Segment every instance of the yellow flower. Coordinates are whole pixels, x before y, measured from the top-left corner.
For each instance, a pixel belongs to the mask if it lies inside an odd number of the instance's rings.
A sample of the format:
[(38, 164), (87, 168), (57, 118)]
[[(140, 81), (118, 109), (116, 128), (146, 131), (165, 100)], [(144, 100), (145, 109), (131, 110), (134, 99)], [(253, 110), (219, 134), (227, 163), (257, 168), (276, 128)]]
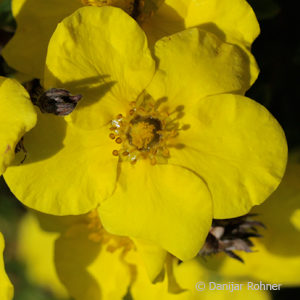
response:
[(120, 9), (109, 7), (98, 8), (86, 7), (78, 10), (59, 25), (50, 42), (45, 77), (46, 88), (63, 87), (72, 92), (82, 94), (83, 98), (71, 115), (61, 118), (51, 115), (41, 114), (37, 126), (23, 139), (28, 153), (26, 161), (22, 165), (9, 168), (4, 176), (13, 193), (26, 205), (42, 212), (59, 215), (86, 213), (100, 205), (99, 210), (104, 227), (111, 233), (152, 241), (181, 259), (188, 259), (196, 255), (205, 239), (213, 218), (235, 217), (247, 213), (253, 206), (261, 203), (273, 192), (282, 178), (286, 163), (286, 141), (281, 127), (265, 108), (253, 101), (239, 95), (222, 93), (242, 91), (249, 80), (245, 64), (247, 59), (239, 47), (222, 42), (214, 35), (195, 28), (189, 29), (160, 40), (155, 44), (155, 56), (159, 62), (157, 69), (148, 47), (145, 35), (136, 22)]
[[(41, 274), (46, 274), (49, 267), (52, 269), (55, 264), (59, 279), (63, 282), (71, 296), (76, 300), (120, 300), (130, 292), (134, 300), (158, 299), (163, 300), (176, 300), (209, 299), (213, 296), (218, 299), (255, 299), (262, 300), (269, 299), (268, 292), (248, 291), (246, 287), (238, 291), (211, 291), (207, 288), (203, 291), (199, 291), (195, 288), (197, 281), (213, 281), (212, 277), (213, 273), (210, 269), (203, 266), (198, 259), (194, 259), (185, 263), (178, 264), (178, 260), (168, 255), (162, 255), (161, 251), (153, 245), (138, 241), (133, 241), (127, 238), (115, 236), (106, 232), (100, 224), (96, 213), (91, 213), (71, 222), (69, 217), (61, 217), (38, 215), (39, 221), (43, 223), (47, 217), (47, 229), (60, 231), (60, 233), (50, 233), (43, 230), (39, 227), (33, 215), (27, 215), (21, 225), (21, 234), (26, 236), (21, 237), (19, 249), (27, 249), (23, 255), (23, 261), (31, 267), (33, 279), (40, 281)], [(225, 283), (233, 280), (232, 277), (219, 277), (216, 283)], [(41, 242), (34, 237), (38, 236), (50, 248), (45, 250), (38, 246)], [(53, 283), (52, 277), (42, 275), (44, 286), (48, 279), (48, 286)], [(53, 246), (54, 241), (51, 235), (57, 235), (58, 238)], [(235, 279), (235, 283), (242, 283), (246, 285), (245, 281)], [(50, 251), (54, 251), (54, 260), (50, 255)], [(156, 275), (152, 272), (157, 267)], [(49, 227), (52, 222), (55, 228)], [(34, 254), (38, 259), (34, 260)], [(44, 263), (40, 264), (40, 258)]]
[(6, 169), (12, 162), (15, 156), (16, 146), (20, 141), (24, 134), (34, 127), (36, 120), (36, 114), (27, 92), (17, 81), (11, 79), (0, 77), (0, 150), (0, 175), (3, 174)]
[(13, 287), (10, 281), (5, 272), (3, 259), (4, 243), (4, 239), (1, 232), (0, 233), (0, 299), (3, 300), (12, 300), (13, 298), (14, 292)]
[[(135, 16), (146, 33), (151, 44), (162, 37), (172, 34), (190, 27), (200, 26), (200, 28), (216, 34), (221, 40), (239, 45), (247, 54), (250, 61), (249, 65), (252, 83), (258, 75), (258, 69), (255, 60), (250, 52), (250, 46), (259, 33), (259, 25), (251, 8), (245, 0), (207, 0), (147, 0), (139, 2), (141, 7), (135, 8)], [(42, 78), (47, 48), (49, 40), (59, 22), (79, 8), (85, 5), (99, 6), (104, 5), (112, 5), (122, 8), (129, 13), (133, 14), (133, 0), (62, 0), (12, 0), (12, 9), (18, 25), (15, 35), (5, 48), (3, 54), (9, 65), (17, 70), (38, 78)]]

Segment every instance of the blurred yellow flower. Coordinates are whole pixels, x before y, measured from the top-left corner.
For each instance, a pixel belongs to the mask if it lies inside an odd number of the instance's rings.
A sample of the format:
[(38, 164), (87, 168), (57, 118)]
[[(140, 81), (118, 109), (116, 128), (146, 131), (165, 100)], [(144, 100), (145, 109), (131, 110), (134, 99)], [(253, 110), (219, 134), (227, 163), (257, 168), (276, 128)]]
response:
[(36, 115), (35, 110), (26, 91), (17, 81), (0, 76), (0, 175), (2, 175), (6, 169), (12, 162), (15, 156), (16, 147), (26, 132), (33, 128), (36, 122)]
[(39, 226), (37, 218), (33, 214), (29, 213), (24, 216), (19, 225), (17, 240), (16, 258), (24, 264), (26, 276), (31, 282), (42, 287), (46, 290), (51, 291), (54, 295), (60, 299), (63, 298), (68, 298), (68, 294), (65, 288), (58, 278), (56, 272), (54, 264), (54, 246), (55, 240), (59, 237), (59, 233), (42, 230)]
[[(246, 277), (242, 280), (237, 277), (212, 277), (214, 272), (202, 265), (199, 259), (194, 259), (188, 262), (178, 264), (178, 260), (171, 256), (165, 254), (153, 245), (138, 241), (112, 235), (106, 232), (100, 224), (95, 212), (69, 222), (69, 217), (60, 217), (40, 215), (38, 219), (43, 224), (47, 217), (47, 230), (57, 231), (50, 233), (44, 230), (45, 226), (39, 227), (37, 221), (33, 215), (27, 215), (21, 223), (19, 249), (28, 249), (22, 253), (22, 258), (26, 265), (31, 266), (31, 277), (36, 282), (53, 288), (54, 279), (56, 275), (51, 271), (55, 265), (58, 276), (67, 289), (71, 297), (77, 300), (121, 300), (129, 292), (134, 300), (158, 299), (163, 300), (178, 300), (211, 299), (211, 297), (218, 299), (251, 299), (264, 300), (271, 299), (267, 291), (253, 291), (247, 289)], [(233, 280), (239, 284), (244, 284), (244, 288), (239, 291), (230, 292), (230, 290), (209, 290), (208, 286), (203, 292), (196, 289), (197, 282), (202, 281), (207, 283), (211, 281), (222, 284)], [(39, 237), (50, 249), (36, 247), (42, 243), (35, 238)], [(54, 246), (53, 235), (59, 236)], [(47, 275), (49, 268), (51, 276)], [(55, 227), (48, 226), (52, 223)], [(34, 255), (38, 258), (33, 260)], [(156, 269), (156, 273), (152, 272)]]
[(14, 291), (13, 287), (10, 281), (5, 272), (3, 259), (4, 243), (4, 239), (1, 232), (0, 233), (0, 299), (3, 300), (11, 300), (13, 299)]
[(260, 232), (264, 237), (252, 239), (255, 246), (252, 253), (240, 253), (246, 264), (242, 264), (235, 260), (226, 258), (222, 254), (216, 257), (208, 258), (207, 263), (203, 263), (206, 267), (210, 268), (217, 274), (227, 277), (242, 277), (247, 278), (251, 277), (257, 280), (262, 280), (269, 283), (277, 283), (283, 284), (283, 287), (300, 285), (300, 230), (299, 226), (300, 220), (299, 212), (300, 208), (300, 163), (289, 163), (287, 167), (286, 173), (279, 187), (269, 198), (265, 203), (254, 208), (252, 212), (258, 214), (257, 218), (265, 224), (266, 229)]
[(132, 0), (52, 0), (12, 0), (12, 9), (18, 26), (15, 35), (5, 48), (3, 54), (9, 65), (17, 70), (37, 78), (42, 79), (48, 43), (58, 23), (79, 8), (85, 5), (99, 6), (110, 5), (122, 8), (136, 18), (146, 33), (151, 44), (163, 37), (191, 27), (199, 26), (200, 28), (216, 34), (221, 40), (236, 44), (243, 48), (250, 61), (247, 68), (250, 68), (251, 82), (255, 80), (258, 74), (258, 69), (255, 60), (249, 51), (252, 43), (259, 33), (259, 26), (254, 13), (251, 8), (245, 0), (172, 0), (149, 0), (139, 1), (138, 5)]
[(247, 213), (253, 206), (262, 203), (278, 185), (284, 173), (287, 151), (285, 136), (280, 126), (265, 108), (253, 101), (241, 96), (223, 93), (241, 91), (249, 79), (244, 67), (247, 60), (239, 47), (221, 42), (216, 36), (196, 28), (186, 30), (158, 41), (155, 46), (155, 56), (159, 62), (157, 69), (147, 45), (146, 36), (137, 23), (120, 9), (105, 7), (97, 9), (86, 7), (78, 10), (59, 25), (50, 42), (45, 77), (45, 87), (64, 87), (72, 92), (82, 94), (83, 98), (71, 115), (61, 119), (52, 115), (40, 114), (38, 125), (25, 137), (24, 141), (28, 154), (27, 160), (20, 166), (8, 168), (4, 178), (18, 199), (28, 206), (43, 212), (59, 215), (86, 213), (100, 205), (99, 212), (105, 228), (112, 233), (152, 241), (184, 261), (195, 256), (203, 244), (213, 218), (225, 218), (234, 217)]

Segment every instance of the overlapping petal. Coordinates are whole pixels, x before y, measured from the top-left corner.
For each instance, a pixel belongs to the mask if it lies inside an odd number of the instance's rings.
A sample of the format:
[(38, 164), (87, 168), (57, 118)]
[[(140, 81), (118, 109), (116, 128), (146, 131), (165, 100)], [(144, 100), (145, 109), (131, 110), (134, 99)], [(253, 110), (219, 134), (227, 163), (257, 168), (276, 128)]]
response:
[(254, 57), (250, 52), (250, 48), (252, 43), (258, 35), (260, 31), (258, 22), (254, 13), (247, 1), (243, 0), (165, 0), (153, 16), (141, 24), (149, 39), (149, 43), (153, 44), (158, 40), (165, 36), (170, 35), (188, 28), (197, 27), (201, 29), (214, 34), (220, 39), (229, 43), (237, 45), (242, 48), (249, 59), (249, 66), (248, 71), (250, 75), (250, 80), (251, 84), (256, 80), (259, 70)]
[(81, 1), (67, 0), (62, 1), (58, 0), (45, 1), (43, 0), (12, 0), (12, 10), (17, 22), (17, 29), (14, 36), (4, 49), (2, 53), (9, 65), (19, 71), (30, 75), (37, 78), (42, 78), (48, 44), (51, 36), (59, 22), (77, 9), (82, 6)]
[(152, 166), (147, 162), (139, 161), (135, 166), (125, 163), (120, 164), (120, 171), (116, 189), (112, 196), (101, 204), (99, 208), (100, 217), (106, 229), (113, 234), (126, 235), (152, 241), (181, 259), (185, 260), (195, 256), (200, 249), (205, 239), (211, 224), (212, 208), (210, 195), (204, 182), (196, 175), (188, 170), (178, 167), (170, 165), (158, 165)]
[[(115, 187), (117, 159), (112, 154), (113, 142), (107, 138), (107, 127), (92, 131), (86, 131), (69, 124), (62, 118), (52, 115), (40, 113), (36, 127), (24, 137), (24, 143), (27, 153), (27, 157), (23, 163), (10, 167), (5, 174), (5, 179), (14, 195), (26, 205), (39, 211), (57, 215), (80, 214), (85, 213), (96, 207), (100, 200), (111, 195)], [(105, 173), (98, 170), (106, 170)]]
[(136, 22), (120, 9), (109, 7), (98, 9), (91, 7), (85, 7), (80, 9), (60, 23), (50, 41), (46, 64), (45, 87), (62, 87), (74, 92), (83, 94), (83, 98), (71, 116), (73, 121), (87, 128), (98, 128), (112, 119), (119, 113), (125, 113), (129, 106), (129, 102), (134, 101), (151, 80), (155, 70), (155, 64), (147, 45), (147, 38)]
[(36, 115), (35, 110), (25, 89), (15, 80), (2, 77), (0, 77), (0, 174), (2, 174), (13, 160), (15, 156), (15, 149), (17, 144), (26, 132), (33, 128), (36, 122)]
[(14, 291), (13, 287), (5, 271), (4, 266), (3, 258), (4, 244), (4, 239), (1, 232), (0, 233), (0, 299), (7, 300), (11, 300), (13, 299)]
[(153, 40), (158, 40), (164, 36), (173, 34), (184, 29), (197, 26), (215, 34), (220, 38), (230, 43), (234, 43), (248, 48), (258, 35), (260, 31), (258, 22), (254, 13), (247, 1), (243, 0), (165, 0), (156, 13), (144, 23), (142, 23), (142, 27)]
[[(224, 0), (219, 1), (213, 0), (208, 1), (200, 0), (172, 0), (160, 1), (146, 0), (144, 5), (153, 7), (158, 4), (160, 9), (155, 9), (150, 18), (142, 18), (141, 25), (145, 31), (150, 42), (150, 44), (154, 44), (157, 40), (164, 36), (172, 34), (190, 27), (197, 26), (215, 34), (224, 41), (237, 44), (243, 48), (250, 57), (250, 61), (251, 83), (255, 80), (258, 74), (258, 70), (255, 60), (248, 49), (259, 32), (259, 27), (255, 16), (251, 8), (245, 0), (236, 0), (232, 1)], [(67, 0), (62, 2), (58, 0), (51, 0), (47, 1), (39, 0), (12, 0), (13, 13), (17, 21), (18, 27), (15, 35), (4, 50), (4, 56), (10, 65), (16, 69), (25, 73), (29, 74), (33, 77), (42, 78), (48, 42), (58, 23), (83, 5), (81, 1)], [(116, 0), (116, 4), (108, 4), (123, 7)]]
[(233, 45), (224, 43), (214, 35), (196, 28), (192, 28), (162, 39), (157, 42), (154, 51), (158, 61), (158, 69), (147, 91), (156, 99), (167, 97), (170, 101), (166, 103), (171, 106), (183, 105), (190, 106), (203, 97), (223, 93), (243, 93), (249, 86), (250, 82), (248, 66), (248, 58), (243, 51)]
[(187, 130), (181, 131), (177, 141), (185, 146), (180, 149), (172, 147), (169, 163), (182, 166), (194, 171), (206, 182), (212, 195), (214, 211), (214, 218), (233, 218), (248, 213), (252, 206), (262, 203), (278, 186), (284, 173), (287, 159), (287, 147), (284, 132), (273, 116), (261, 105), (250, 99), (238, 95), (224, 94), (201, 99), (185, 117), (186, 123), (191, 127)]

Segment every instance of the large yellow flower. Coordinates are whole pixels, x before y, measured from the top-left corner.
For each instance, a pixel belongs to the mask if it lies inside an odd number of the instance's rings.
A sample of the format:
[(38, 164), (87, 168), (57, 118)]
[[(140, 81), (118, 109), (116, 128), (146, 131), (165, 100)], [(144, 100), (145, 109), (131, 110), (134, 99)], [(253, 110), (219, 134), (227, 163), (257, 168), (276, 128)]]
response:
[(214, 35), (195, 28), (189, 29), (160, 40), (155, 45), (156, 65), (147, 46), (146, 36), (135, 21), (118, 8), (106, 7), (96, 9), (87, 6), (78, 10), (59, 25), (50, 42), (45, 75), (45, 87), (63, 87), (74, 93), (79, 93), (84, 96), (72, 114), (64, 118), (41, 114), (37, 126), (25, 137), (24, 142), (28, 153), (26, 161), (22, 165), (8, 168), (5, 178), (13, 193), (25, 204), (43, 212), (59, 215), (86, 213), (100, 204), (99, 210), (104, 227), (111, 233), (153, 241), (182, 260), (193, 257), (201, 248), (211, 224), (211, 219), (233, 217), (247, 213), (253, 206), (261, 203), (273, 192), (282, 178), (286, 163), (286, 141), (281, 127), (265, 108), (253, 101), (239, 95), (222, 93), (242, 91), (249, 81), (248, 71), (244, 69), (248, 59), (239, 48), (231, 44), (224, 43)]
[(36, 115), (35, 110), (25, 89), (16, 81), (8, 78), (0, 77), (0, 176), (12, 162), (15, 156), (15, 150), (16, 146), (26, 132), (33, 128), (36, 122)]
[(16, 34), (4, 49), (3, 54), (8, 63), (17, 70), (38, 78), (42, 77), (48, 42), (58, 23), (77, 9), (85, 5), (101, 6), (106, 5), (112, 5), (122, 8), (137, 19), (146, 33), (151, 44), (162, 37), (191, 27), (200, 26), (200, 28), (216, 34), (221, 40), (236, 44), (243, 48), (249, 57), (249, 64), (252, 83), (258, 75), (258, 69), (254, 59), (250, 52), (250, 46), (259, 33), (259, 25), (251, 8), (245, 0), (147, 0), (139, 2), (139, 6), (134, 9), (133, 0), (51, 0), (12, 0), (12, 10), (18, 24)]
[(5, 272), (3, 258), (4, 243), (4, 239), (1, 232), (0, 233), (0, 299), (3, 300), (12, 300), (14, 292), (13, 287), (10, 281)]

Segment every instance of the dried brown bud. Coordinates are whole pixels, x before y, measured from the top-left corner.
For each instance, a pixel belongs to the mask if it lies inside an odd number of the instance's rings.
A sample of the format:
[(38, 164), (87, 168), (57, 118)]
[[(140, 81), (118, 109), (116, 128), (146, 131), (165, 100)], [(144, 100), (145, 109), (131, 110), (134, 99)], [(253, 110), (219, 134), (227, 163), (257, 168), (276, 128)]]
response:
[(77, 104), (82, 97), (82, 95), (73, 95), (68, 91), (64, 89), (51, 88), (43, 93), (37, 100), (36, 105), (40, 108), (41, 112), (46, 113), (51, 113), (57, 115), (64, 116), (70, 114), (75, 108)]
[(262, 237), (257, 232), (256, 226), (263, 227), (265, 226), (262, 223), (249, 218), (255, 216), (254, 214), (251, 215), (249, 214), (244, 216), (236, 218), (231, 219), (213, 220), (212, 226), (208, 235), (205, 243), (202, 249), (200, 250), (199, 255), (203, 256), (224, 252), (231, 257), (240, 261), (243, 262), (242, 258), (232, 251), (237, 251), (252, 252), (253, 244), (250, 239), (252, 237)]

